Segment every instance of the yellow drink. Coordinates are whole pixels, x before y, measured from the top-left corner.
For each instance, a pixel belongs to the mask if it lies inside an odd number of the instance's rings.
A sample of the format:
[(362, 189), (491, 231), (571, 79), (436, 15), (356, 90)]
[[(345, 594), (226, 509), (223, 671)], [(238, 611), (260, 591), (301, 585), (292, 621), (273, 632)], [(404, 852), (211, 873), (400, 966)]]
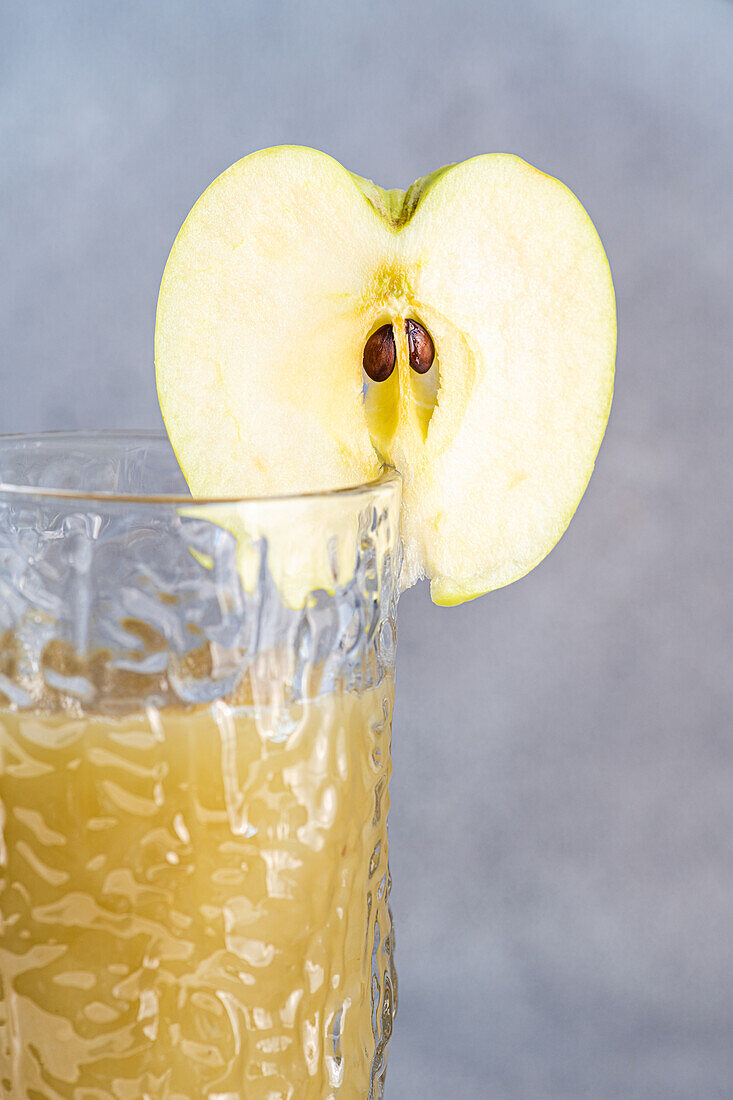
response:
[(380, 1095), (380, 1045), (388, 1041), (394, 1003), (386, 828), (393, 682), (388, 679), (362, 694), (332, 693), (303, 704), (287, 740), (273, 740), (252, 705), (163, 710), (130, 717), (0, 712), (0, 1096), (38, 1100), (204, 1100), (327, 1100)]

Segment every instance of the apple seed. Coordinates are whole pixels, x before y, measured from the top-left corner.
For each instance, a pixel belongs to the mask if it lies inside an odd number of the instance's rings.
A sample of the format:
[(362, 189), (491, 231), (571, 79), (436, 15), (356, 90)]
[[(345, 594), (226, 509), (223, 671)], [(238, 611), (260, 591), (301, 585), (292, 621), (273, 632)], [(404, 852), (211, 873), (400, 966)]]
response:
[(408, 339), (410, 365), (415, 372), (422, 375), (429, 371), (434, 361), (435, 353), (434, 345), (431, 337), (427, 330), (416, 321), (409, 319), (405, 323), (405, 329)]
[(363, 357), (363, 368), (368, 377), (375, 382), (382, 382), (389, 378), (394, 369), (396, 360), (396, 349), (394, 336), (391, 324), (388, 323), (379, 328), (369, 337), (364, 348)]

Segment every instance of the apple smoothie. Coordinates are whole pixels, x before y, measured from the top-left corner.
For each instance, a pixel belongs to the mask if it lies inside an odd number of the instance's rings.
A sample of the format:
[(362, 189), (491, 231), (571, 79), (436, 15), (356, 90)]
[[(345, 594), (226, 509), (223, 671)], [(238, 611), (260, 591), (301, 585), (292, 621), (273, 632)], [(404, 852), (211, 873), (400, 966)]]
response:
[[(154, 444), (132, 435), (105, 445), (94, 433), (56, 444), (29, 437), (4, 445), (18, 478), (6, 475), (0, 440), (0, 633), (0, 776), (0, 1091), (37, 1100), (382, 1100), (395, 1000), (386, 826), (396, 607), (400, 591), (425, 578), (435, 604), (455, 605), (511, 583), (535, 567), (560, 539), (585, 491), (608, 419), (614, 383), (616, 311), (609, 263), (589, 215), (566, 186), (511, 154), (486, 154), (432, 172), (404, 191), (382, 189), (315, 149), (282, 146), (251, 153), (224, 171), (195, 203), (175, 239), (162, 276), (155, 323), (155, 384), (176, 470), (160, 481)], [(231, 697), (255, 663), (277, 652), (287, 658), (266, 677), (266, 691), (295, 722), (273, 736), (253, 702)], [(49, 695), (63, 697), (60, 713), (34, 705)], [(48, 661), (56, 645), (69, 647), (65, 662)], [(206, 655), (200, 676), (191, 655), (195, 645)], [(315, 693), (307, 686), (312, 672), (324, 675)], [(114, 712), (121, 689), (133, 705)], [(23, 635), (17, 653), (2, 640)]]
[(0, 1096), (62, 1098), (291, 1100), (367, 1097), (391, 1028), (394, 999), (386, 828), (393, 687), (389, 678), (364, 694), (333, 693), (307, 703), (297, 727), (284, 741), (264, 737), (253, 709), (220, 703), (193, 711), (173, 709), (120, 717), (4, 713), (0, 715), (0, 786), (3, 812), (0, 893)]

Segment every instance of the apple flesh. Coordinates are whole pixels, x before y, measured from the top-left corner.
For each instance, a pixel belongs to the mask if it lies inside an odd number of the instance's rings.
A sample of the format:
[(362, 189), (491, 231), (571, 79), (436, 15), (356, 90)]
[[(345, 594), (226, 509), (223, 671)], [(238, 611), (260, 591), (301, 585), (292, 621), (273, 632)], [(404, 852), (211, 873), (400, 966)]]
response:
[[(404, 584), (427, 574), (435, 602), (458, 603), (517, 579), (540, 562), (562, 535), (588, 483), (607, 420), (612, 396), (616, 333), (614, 294), (606, 255), (589, 216), (567, 187), (510, 154), (486, 155), (437, 171), (403, 192), (381, 190), (316, 150), (285, 146), (253, 153), (224, 172), (196, 203), (175, 242), (163, 275), (155, 327), (158, 395), (168, 432), (192, 492), (198, 496), (242, 496), (322, 490), (371, 480), (385, 461), (403, 473)], [(372, 382), (362, 370), (369, 338), (391, 324), (396, 362), (386, 379)], [(414, 369), (416, 323), (429, 339), (434, 360), (424, 374)]]

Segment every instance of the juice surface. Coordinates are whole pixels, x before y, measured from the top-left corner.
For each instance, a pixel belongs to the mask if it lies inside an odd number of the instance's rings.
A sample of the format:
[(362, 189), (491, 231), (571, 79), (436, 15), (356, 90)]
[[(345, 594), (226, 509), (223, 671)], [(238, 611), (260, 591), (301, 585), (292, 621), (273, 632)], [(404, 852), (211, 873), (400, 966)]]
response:
[(354, 1100), (381, 1095), (381, 1047), (389, 1040), (394, 1002), (386, 828), (393, 687), (390, 679), (362, 694), (332, 693), (305, 704), (286, 739), (274, 741), (252, 707), (214, 706), (192, 710), (159, 710), (121, 717), (0, 713), (0, 1096), (36, 1100), (240, 1100)]

